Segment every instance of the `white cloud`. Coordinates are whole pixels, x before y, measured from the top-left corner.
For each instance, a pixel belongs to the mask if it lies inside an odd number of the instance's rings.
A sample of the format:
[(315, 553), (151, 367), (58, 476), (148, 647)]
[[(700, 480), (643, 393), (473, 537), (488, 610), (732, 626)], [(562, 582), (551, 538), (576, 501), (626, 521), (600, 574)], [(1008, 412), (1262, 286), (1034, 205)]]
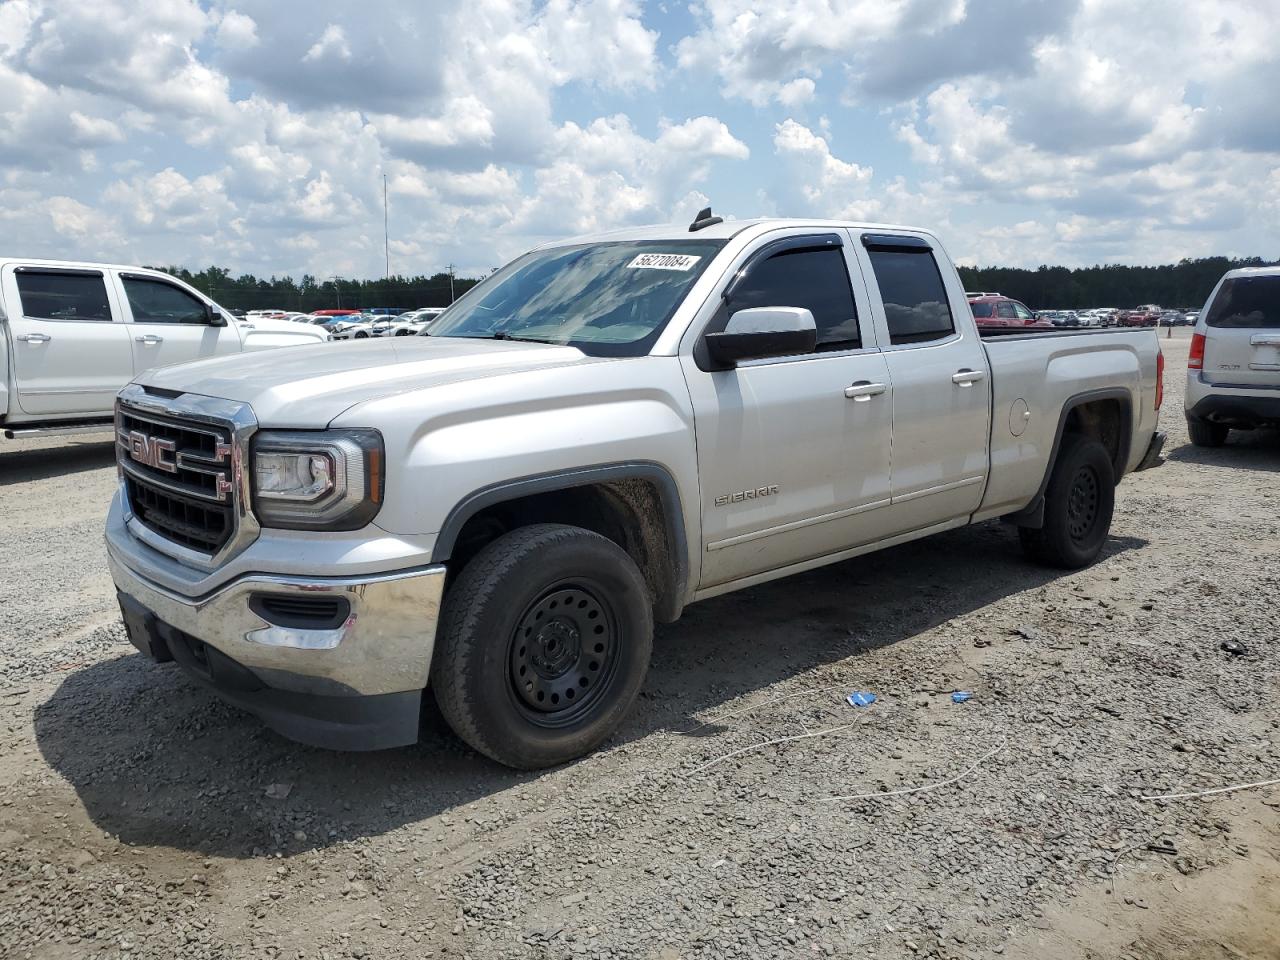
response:
[(216, 33), (216, 40), (219, 46), (233, 50), (247, 50), (258, 45), (257, 25), (253, 18), (233, 9), (225, 13), (219, 21)]
[(330, 23), (325, 28), (319, 38), (307, 51), (302, 58), (303, 62), (350, 61), (352, 56), (351, 49), (347, 41), (345, 32), (341, 26)]
[(953, 253), (990, 262), (1141, 260), (1215, 252), (1275, 253), (1280, 246), (1280, 98), (1280, 56), (1272, 50), (1280, 8), (1267, 0), (1014, 0), (1001, 4), (946, 0), (702, 0), (689, 18), (632, 0), (392, 0), (364, 10), (341, 0), (160, 0), (9, 0), (0, 4), (0, 197), (24, 207), (0, 213), (0, 224), (35, 252), (202, 265), (209, 260), (260, 273), (377, 274), (382, 270), (382, 175), (388, 178), (395, 269), (429, 273), (449, 262), (480, 271), (544, 238), (632, 223), (688, 218), (713, 196), (718, 213), (839, 216), (912, 222), (940, 229)]

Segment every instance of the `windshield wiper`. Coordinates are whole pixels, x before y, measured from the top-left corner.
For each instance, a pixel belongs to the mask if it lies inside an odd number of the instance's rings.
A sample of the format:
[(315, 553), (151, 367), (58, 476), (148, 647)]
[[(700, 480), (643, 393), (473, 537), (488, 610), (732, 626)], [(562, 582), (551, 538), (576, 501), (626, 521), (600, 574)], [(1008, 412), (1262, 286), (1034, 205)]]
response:
[(521, 336), (510, 333), (506, 331), (495, 331), (489, 339), (504, 341), (511, 341), (537, 343), (552, 345), (556, 342), (543, 339)]

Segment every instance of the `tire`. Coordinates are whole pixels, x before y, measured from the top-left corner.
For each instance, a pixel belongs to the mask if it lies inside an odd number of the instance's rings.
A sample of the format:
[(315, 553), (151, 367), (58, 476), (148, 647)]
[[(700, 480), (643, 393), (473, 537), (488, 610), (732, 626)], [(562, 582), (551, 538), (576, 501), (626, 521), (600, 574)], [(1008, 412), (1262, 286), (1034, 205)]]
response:
[(359, 331), (352, 335), (356, 339), (369, 338), (370, 334), (364, 331)]
[(1042, 564), (1068, 569), (1077, 569), (1089, 565), (1097, 558), (1108, 535), (1114, 507), (1115, 480), (1112, 462), (1105, 448), (1097, 441), (1078, 434), (1066, 434), (1063, 439), (1045, 495), (1044, 525), (1041, 529), (1019, 528), (1020, 541), (1027, 554)]
[(406, 330), (397, 330), (394, 335), (398, 337), (406, 336), (410, 335), (410, 331)]
[(1187, 416), (1188, 433), (1193, 445), (1201, 447), (1220, 447), (1226, 442), (1230, 428), (1224, 425)]
[(630, 557), (613, 542), (584, 528), (543, 524), (516, 529), (485, 546), (462, 570), (446, 596), (429, 681), (442, 714), (455, 733), (474, 749), (506, 766), (534, 770), (563, 763), (590, 752), (614, 732), (629, 711), (645, 679), (652, 648), (652, 606), (644, 578)]

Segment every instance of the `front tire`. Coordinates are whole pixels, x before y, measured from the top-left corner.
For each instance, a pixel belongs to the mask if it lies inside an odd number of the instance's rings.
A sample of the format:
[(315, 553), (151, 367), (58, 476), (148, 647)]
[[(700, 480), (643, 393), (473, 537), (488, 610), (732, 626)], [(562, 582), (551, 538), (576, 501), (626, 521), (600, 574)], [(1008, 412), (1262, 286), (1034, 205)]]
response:
[(591, 751), (616, 730), (634, 702), (646, 675), (652, 647), (652, 606), (643, 576), (626, 552), (605, 537), (578, 527), (542, 524), (517, 529), (488, 544), (462, 570), (445, 599), (430, 680), (440, 710), (455, 733), (471, 747), (502, 764), (521, 769), (537, 769), (569, 761)]
[(1188, 433), (1191, 441), (1195, 446), (1212, 448), (1221, 447), (1226, 441), (1231, 428), (1224, 425), (1187, 416)]
[(1099, 442), (1079, 434), (1066, 434), (1064, 438), (1045, 495), (1044, 525), (1041, 529), (1019, 528), (1020, 541), (1027, 554), (1042, 564), (1068, 569), (1077, 569), (1089, 565), (1097, 558), (1108, 535), (1114, 507), (1114, 467), (1106, 450)]

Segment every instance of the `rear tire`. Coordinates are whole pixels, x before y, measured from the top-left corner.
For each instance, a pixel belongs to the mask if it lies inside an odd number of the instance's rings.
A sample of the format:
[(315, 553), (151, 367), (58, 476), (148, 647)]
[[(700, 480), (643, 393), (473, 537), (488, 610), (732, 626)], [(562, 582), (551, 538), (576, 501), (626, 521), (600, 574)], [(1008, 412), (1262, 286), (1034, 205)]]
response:
[(1187, 416), (1188, 434), (1194, 446), (1213, 448), (1222, 446), (1226, 441), (1231, 428), (1224, 425)]
[(1066, 434), (1064, 438), (1045, 495), (1044, 525), (1041, 529), (1019, 528), (1020, 542), (1028, 555), (1039, 562), (1061, 568), (1076, 569), (1089, 565), (1097, 558), (1108, 535), (1114, 507), (1114, 469), (1108, 452), (1099, 442), (1079, 434)]
[(631, 707), (645, 678), (652, 648), (652, 607), (644, 577), (626, 552), (603, 536), (575, 526), (542, 524), (516, 529), (484, 547), (463, 569), (445, 598), (430, 680), (440, 710), (455, 733), (471, 747), (500, 763), (523, 770), (557, 765), (589, 753), (617, 729)]

